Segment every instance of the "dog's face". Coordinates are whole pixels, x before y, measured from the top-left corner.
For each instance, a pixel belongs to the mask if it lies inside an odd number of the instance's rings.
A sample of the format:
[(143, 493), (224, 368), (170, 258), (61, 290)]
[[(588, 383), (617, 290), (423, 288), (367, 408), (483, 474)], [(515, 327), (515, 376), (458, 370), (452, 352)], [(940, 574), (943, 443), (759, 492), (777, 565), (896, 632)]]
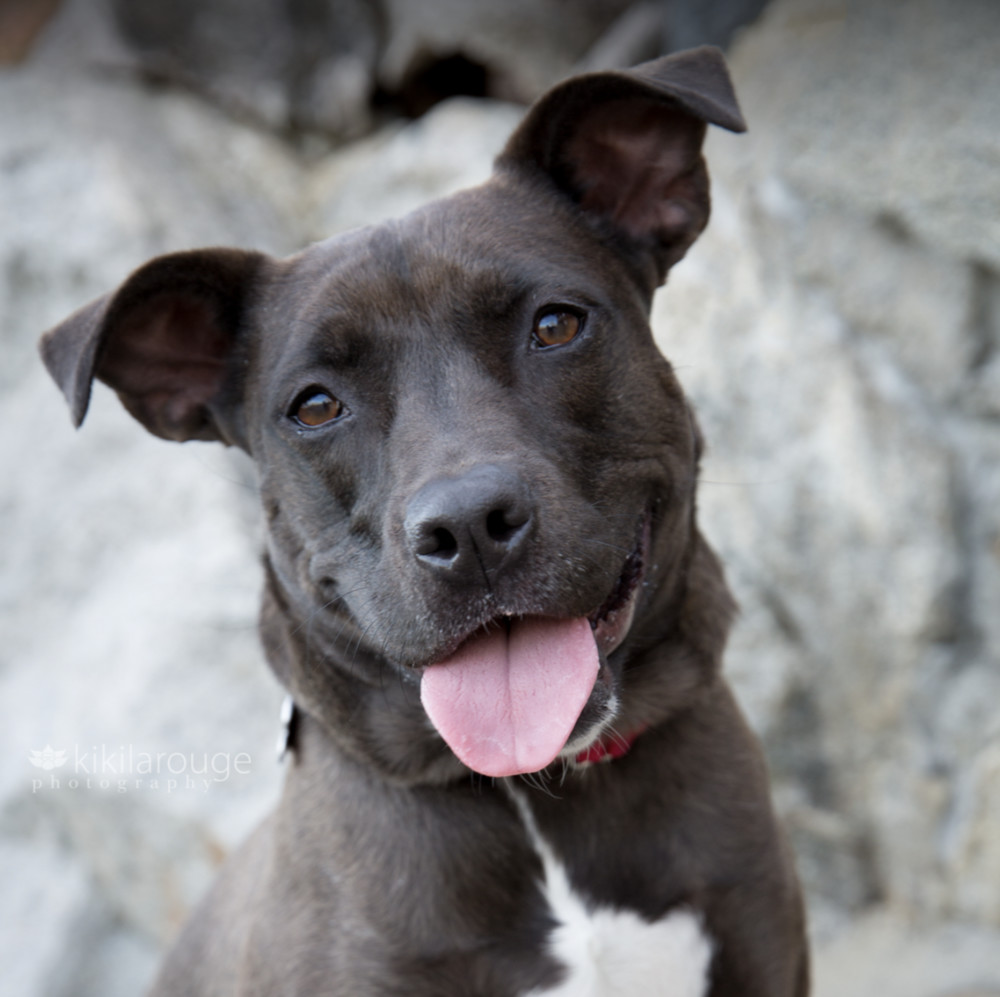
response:
[(488, 776), (534, 771), (585, 746), (605, 726), (640, 717), (624, 693), (623, 667), (669, 635), (696, 554), (693, 510), (700, 440), (680, 387), (654, 344), (646, 321), (652, 292), (702, 229), (708, 216), (707, 178), (700, 151), (705, 121), (742, 128), (721, 58), (714, 50), (696, 50), (625, 73), (596, 74), (563, 83), (536, 104), (501, 156), (492, 180), (394, 222), (347, 234), (283, 261), (233, 250), (205, 250), (159, 258), (47, 335), (42, 352), (81, 422), (94, 375), (116, 388), (128, 410), (156, 434), (173, 439), (218, 439), (247, 449), (258, 466), (268, 533), (268, 590), (263, 630), (272, 665), (306, 708), (342, 727), (363, 698), (356, 689), (399, 688), (383, 697), (413, 718), (418, 702), (459, 759)]
[(304, 601), (300, 612), (326, 612), (337, 620), (346, 642), (359, 642), (403, 667), (424, 666), (452, 654), (471, 632), (503, 617), (593, 615), (608, 601), (630, 555), (642, 541), (641, 525), (660, 497), (673, 494), (669, 512), (682, 514), (692, 485), (693, 432), (679, 388), (650, 339), (643, 299), (616, 256), (595, 243), (571, 212), (539, 222), (538, 205), (488, 185), (391, 224), (336, 240), (276, 269), (266, 294), (283, 325), (283, 336), (257, 329), (258, 355), (252, 360), (254, 410), (247, 421), (248, 445), (262, 469), (262, 489), (271, 531), (270, 559), (285, 591)]

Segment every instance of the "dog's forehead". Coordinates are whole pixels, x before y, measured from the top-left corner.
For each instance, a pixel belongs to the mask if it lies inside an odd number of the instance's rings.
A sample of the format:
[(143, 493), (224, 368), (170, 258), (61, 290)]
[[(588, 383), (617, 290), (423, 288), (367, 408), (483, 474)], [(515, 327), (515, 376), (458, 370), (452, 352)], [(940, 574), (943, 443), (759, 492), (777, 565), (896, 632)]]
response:
[(290, 293), (284, 297), (297, 325), (321, 338), (340, 327), (392, 336), (404, 336), (419, 326), (455, 327), (483, 316), (499, 315), (530, 298), (572, 293), (593, 285), (609, 264), (599, 242), (568, 208), (530, 191), (512, 191), (495, 181), (432, 203), (405, 217), (341, 235), (311, 248), (292, 261), (283, 279)]

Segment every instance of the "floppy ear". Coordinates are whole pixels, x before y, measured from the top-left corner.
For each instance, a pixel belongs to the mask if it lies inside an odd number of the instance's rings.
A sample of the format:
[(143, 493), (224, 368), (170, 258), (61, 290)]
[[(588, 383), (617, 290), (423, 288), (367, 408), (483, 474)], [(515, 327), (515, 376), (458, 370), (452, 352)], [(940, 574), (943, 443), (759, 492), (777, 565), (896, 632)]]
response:
[(741, 133), (746, 129), (720, 49), (707, 46), (656, 59), (629, 70), (598, 72), (570, 78), (546, 93), (534, 104), (496, 162), (499, 170), (541, 171), (575, 202), (603, 234), (624, 242), (624, 247), (639, 254), (657, 284), (662, 283), (669, 268), (682, 257), (707, 223), (710, 206), (708, 177), (701, 151), (707, 122)]
[(92, 380), (95, 376), (114, 389), (128, 411), (155, 435), (172, 440), (214, 440), (241, 445), (241, 437), (234, 416), (240, 390), (233, 356), (239, 351), (242, 320), (254, 282), (265, 255), (230, 249), (207, 249), (160, 256), (134, 272), (116, 291), (85, 306), (43, 336), (41, 346), (42, 359), (68, 401), (75, 426), (81, 425), (89, 404)]

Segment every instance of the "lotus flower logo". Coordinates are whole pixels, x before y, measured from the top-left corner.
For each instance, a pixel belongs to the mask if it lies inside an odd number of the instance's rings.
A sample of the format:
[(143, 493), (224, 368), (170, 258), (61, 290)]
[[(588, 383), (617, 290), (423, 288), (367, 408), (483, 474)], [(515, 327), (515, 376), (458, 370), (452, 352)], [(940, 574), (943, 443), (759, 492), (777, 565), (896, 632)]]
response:
[(43, 750), (34, 750), (30, 752), (29, 759), (32, 765), (47, 771), (60, 767), (66, 763), (67, 759), (65, 750), (52, 749), (51, 745), (46, 745)]

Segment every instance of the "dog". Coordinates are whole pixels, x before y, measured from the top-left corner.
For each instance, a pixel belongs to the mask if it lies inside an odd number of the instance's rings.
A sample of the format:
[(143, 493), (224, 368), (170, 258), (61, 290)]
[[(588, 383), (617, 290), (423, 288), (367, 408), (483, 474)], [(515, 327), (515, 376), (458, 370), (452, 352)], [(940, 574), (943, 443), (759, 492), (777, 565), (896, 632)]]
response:
[(647, 322), (652, 295), (708, 223), (709, 181), (701, 149), (707, 125), (746, 129), (720, 51), (706, 46), (621, 70), (574, 76), (542, 95), (507, 142), (488, 181), (396, 220), (322, 241), (285, 260), (226, 247), (162, 255), (44, 335), (42, 357), (81, 425), (95, 376), (115, 390), (127, 410), (152, 433), (169, 440), (214, 440), (244, 449), (255, 461), (266, 522), (265, 585), (260, 630), (269, 664), (293, 698), (288, 776), (279, 806), (228, 863), (164, 964), (154, 995), (406, 995), (410, 997), (634, 997), (805, 997), (810, 986), (803, 905), (793, 864), (772, 810), (763, 757), (719, 671), (734, 607), (720, 564), (696, 526), (696, 486), (703, 436), (671, 367), (656, 348)]

